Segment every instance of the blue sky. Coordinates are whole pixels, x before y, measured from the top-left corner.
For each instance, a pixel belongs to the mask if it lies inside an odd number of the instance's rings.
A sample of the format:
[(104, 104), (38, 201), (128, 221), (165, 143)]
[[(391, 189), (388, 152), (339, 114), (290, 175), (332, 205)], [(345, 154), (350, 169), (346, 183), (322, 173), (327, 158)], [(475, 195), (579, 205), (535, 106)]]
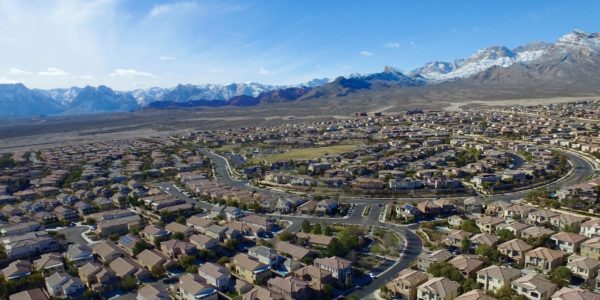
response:
[(114, 0), (64, 1), (34, 0), (30, 1), (0, 0), (0, 82), (22, 82), (31, 87), (48, 88), (104, 84), (121, 90), (158, 86), (168, 87), (181, 83), (204, 83), (257, 82), (275, 84), (294, 84), (317, 78), (381, 71), (386, 64), (408, 71), (433, 60), (451, 61), (456, 58), (467, 57), (478, 49), (493, 45), (504, 45), (512, 48), (531, 41), (553, 41), (575, 28), (590, 32), (600, 31), (600, 1), (357, 1), (278, 0), (218, 1), (193, 0), (171, 1), (118, 1)]

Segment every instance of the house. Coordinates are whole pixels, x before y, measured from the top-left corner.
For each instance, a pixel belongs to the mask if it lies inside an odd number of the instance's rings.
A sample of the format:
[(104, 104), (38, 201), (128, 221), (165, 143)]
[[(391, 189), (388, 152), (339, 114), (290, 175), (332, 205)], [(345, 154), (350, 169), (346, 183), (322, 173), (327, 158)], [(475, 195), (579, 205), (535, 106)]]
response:
[(460, 255), (455, 257), (448, 261), (448, 263), (455, 267), (465, 278), (475, 278), (475, 273), (484, 267), (484, 262), (478, 258), (480, 257), (476, 255)]
[(283, 296), (287, 300), (297, 299), (300, 300), (307, 299), (311, 296), (311, 292), (308, 286), (308, 283), (306, 282), (290, 276), (285, 278), (279, 277), (275, 277), (268, 280), (267, 283), (268, 289), (274, 292)]
[(598, 237), (600, 237), (600, 219), (592, 219), (581, 224), (580, 229), (580, 234), (585, 236), (589, 238)]
[(318, 202), (315, 209), (315, 213), (318, 215), (328, 215), (333, 214), (334, 210), (338, 208), (338, 202), (332, 199), (325, 199), (323, 200)]
[(31, 271), (31, 264), (29, 261), (21, 260), (17, 260), (12, 262), (6, 267), (2, 269), (2, 273), (3, 277), (7, 280), (16, 280), (25, 277), (29, 276), (32, 272)]
[(444, 277), (435, 277), (430, 279), (421, 285), (417, 289), (417, 300), (450, 300), (455, 299), (458, 295), (458, 291), (461, 285), (458, 283)]
[(164, 254), (156, 250), (152, 249), (145, 249), (136, 256), (136, 259), (138, 263), (150, 270), (157, 266), (163, 266), (166, 270), (174, 266), (176, 263)]
[(229, 228), (218, 225), (215, 224), (210, 226), (206, 229), (204, 233), (205, 235), (220, 241), (223, 241), (225, 237), (225, 234)]
[(327, 258), (318, 258), (314, 260), (314, 265), (319, 268), (328, 271), (332, 273), (332, 277), (337, 279), (344, 284), (350, 283), (351, 279), (351, 261), (335, 256)]
[(318, 295), (324, 292), (325, 285), (331, 285), (335, 282), (330, 271), (324, 270), (313, 265), (309, 265), (307, 266), (293, 271), (292, 276), (300, 280), (302, 280), (308, 283), (310, 288)]
[(518, 222), (514, 222), (506, 225), (502, 224), (497, 226), (497, 231), (503, 229), (505, 229), (511, 232), (516, 237), (520, 238), (521, 236), (522, 231), (532, 226), (522, 223)]
[(535, 239), (539, 238), (548, 237), (555, 233), (554, 232), (554, 231), (550, 229), (543, 227), (537, 226), (533, 226), (525, 229), (521, 231), (521, 238), (524, 239)]
[(281, 241), (276, 244), (275, 249), (280, 253), (282, 253), (282, 255), (286, 255), (286, 254), (290, 256), (294, 259), (300, 261), (301, 261), (306, 258), (313, 255), (314, 253), (309, 249), (292, 244), (288, 242), (282, 241)]
[(326, 248), (331, 242), (333, 238), (334, 237), (323, 235), (309, 234), (301, 232), (299, 232), (295, 235), (300, 239), (305, 240), (307, 244), (311, 247), (316, 248)]
[(82, 295), (85, 291), (85, 287), (79, 277), (72, 277), (68, 274), (63, 272), (56, 272), (49, 276), (45, 278), (45, 285), (49, 295), (53, 297), (62, 298), (75, 298)]
[(245, 213), (239, 208), (231, 206), (227, 206), (223, 211), (226, 220), (230, 221), (234, 221), (239, 219), (245, 216)]
[(146, 284), (138, 290), (136, 300), (171, 300), (171, 296), (167, 290), (163, 285), (155, 284)]
[(488, 295), (484, 292), (478, 289), (476, 289), (465, 293), (455, 298), (454, 300), (497, 300), (497, 299), (493, 297)]
[(115, 245), (111, 240), (105, 240), (92, 246), (92, 251), (94, 255), (98, 257), (100, 261), (105, 263), (109, 263), (120, 257), (125, 257), (125, 252)]
[(160, 249), (162, 253), (166, 255), (172, 259), (178, 260), (180, 258), (185, 255), (193, 255), (197, 252), (197, 248), (192, 244), (188, 242), (177, 240), (168, 240), (160, 243)]
[(35, 222), (25, 222), (27, 223), (23, 223), (5, 227), (1, 229), (0, 228), (0, 232), (4, 237), (8, 236), (11, 236), (20, 235), (32, 232), (45, 230), (43, 226)]
[(432, 263), (436, 263), (448, 261), (452, 256), (452, 255), (449, 251), (445, 249), (440, 249), (442, 250), (437, 250), (430, 253), (423, 253), (418, 256), (417, 261), (417, 268), (422, 271), (427, 272), (427, 271)]
[(9, 258), (15, 258), (26, 257), (52, 251), (57, 251), (60, 246), (52, 237), (50, 237), (46, 231), (37, 231), (33, 232), (29, 232), (24, 234), (3, 238), (0, 242)]
[(600, 299), (600, 294), (595, 293), (588, 290), (584, 290), (579, 288), (563, 287), (552, 295), (552, 300), (562, 300), (581, 299), (585, 299), (585, 300), (589, 299), (596, 300)]
[(80, 278), (84, 284), (90, 289), (97, 292), (104, 292), (113, 290), (119, 287), (120, 282), (116, 275), (114, 271), (97, 263), (89, 262), (78, 268), (78, 273)]
[(286, 299), (282, 295), (263, 287), (259, 286), (255, 286), (253, 289), (242, 295), (242, 300), (282, 300)]
[(482, 285), (484, 290), (494, 292), (506, 285), (508, 285), (515, 279), (521, 276), (521, 270), (504, 266), (493, 265), (486, 268), (482, 269), (477, 272), (477, 282)]
[(89, 262), (93, 261), (94, 257), (93, 258), (93, 253), (91, 248), (85, 245), (76, 244), (69, 245), (67, 250), (64, 254), (65, 259), (69, 262), (73, 263), (75, 267), (79, 267)]
[(36, 270), (40, 270), (43, 274), (47, 275), (51, 274), (55, 272), (63, 271), (65, 270), (61, 254), (55, 253), (48, 253), (41, 255), (41, 257), (33, 262), (33, 266)]
[(30, 289), (13, 294), (8, 297), (8, 300), (48, 300), (48, 297), (44, 291), (40, 288), (32, 288), (34, 289)]
[(389, 292), (389, 297), (396, 298), (400, 298), (408, 300), (417, 300), (417, 287), (429, 280), (427, 273), (415, 270), (409, 269), (404, 269), (399, 273), (395, 279), (386, 284), (387, 289)]
[(316, 209), (318, 202), (313, 200), (310, 200), (302, 204), (297, 207), (297, 212), (298, 212), (302, 214), (306, 214), (306, 215), (314, 213), (316, 210)]
[(255, 258), (260, 262), (269, 266), (269, 267), (273, 268), (280, 262), (280, 258), (276, 250), (265, 246), (256, 246), (248, 249), (248, 255)]
[(493, 234), (481, 233), (473, 235), (470, 239), (471, 250), (472, 249), (476, 249), (481, 245), (485, 245), (491, 247), (495, 247), (499, 241), (499, 237)]
[(481, 232), (491, 234), (496, 232), (496, 226), (505, 222), (504, 219), (498, 218), (491, 216), (484, 216), (476, 220), (476, 224), (478, 228), (479, 228)]
[(519, 239), (514, 239), (498, 245), (498, 249), (501, 254), (516, 262), (520, 265), (523, 265), (525, 261), (525, 253), (534, 248), (523, 241)]
[(518, 293), (516, 294), (522, 295), (526, 297), (531, 300), (548, 300), (557, 289), (557, 285), (548, 280), (544, 275), (536, 272), (532, 272), (514, 280), (511, 284), (512, 289)]
[(578, 234), (566, 232), (560, 232), (551, 236), (550, 238), (558, 249), (564, 252), (572, 254), (575, 253), (579, 253), (581, 245), (584, 241), (588, 239), (587, 237)]
[(461, 249), (463, 240), (467, 240), (473, 235), (472, 233), (461, 230), (452, 230), (448, 235), (442, 242), (447, 246), (453, 248)]
[(235, 276), (237, 276), (247, 281), (252, 282), (263, 282), (271, 277), (271, 272), (269, 266), (260, 262), (244, 253), (240, 253), (233, 257), (232, 262), (233, 265), (232, 270)]
[(550, 218), (550, 224), (551, 224), (560, 230), (571, 229), (573, 229), (581, 226), (582, 222), (583, 222), (587, 219), (585, 218), (569, 214), (558, 214), (560, 215)]
[(131, 258), (127, 257), (126, 258), (122, 257), (118, 257), (109, 264), (110, 269), (112, 269), (119, 278), (122, 278), (130, 276), (135, 278), (138, 281), (142, 281), (150, 277), (150, 272), (137, 262)]
[(178, 289), (181, 299), (186, 300), (196, 300), (200, 299), (213, 300), (218, 300), (218, 294), (216, 289), (208, 285), (199, 275), (186, 273), (179, 278), (179, 282)]
[(195, 245), (197, 249), (202, 250), (211, 250), (216, 249), (219, 245), (219, 241), (206, 235), (202, 234), (194, 234), (189, 239), (191, 244)]
[(187, 219), (186, 224), (188, 226), (192, 227), (201, 233), (204, 233), (206, 229), (210, 227), (211, 225), (215, 224), (215, 221), (211, 219), (204, 218), (200, 216), (196, 215), (194, 215)]
[(566, 267), (571, 270), (572, 275), (583, 279), (589, 283), (595, 279), (598, 274), (598, 270), (600, 269), (600, 261), (592, 258), (576, 255), (572, 255), (568, 257)]
[(547, 222), (550, 223), (550, 220), (560, 215), (560, 214), (551, 210), (547, 209), (542, 209), (529, 213), (526, 223), (532, 225), (539, 225), (543, 224)]
[(160, 226), (154, 224), (150, 224), (146, 226), (145, 226), (143, 230), (139, 233), (142, 238), (149, 243), (153, 244), (157, 239), (161, 240), (165, 240), (169, 238), (169, 233), (167, 230)]
[(581, 245), (580, 254), (583, 256), (591, 258), (598, 260), (600, 260), (600, 236), (595, 236), (584, 242)]
[(224, 291), (229, 288), (229, 283), (230, 275), (228, 269), (220, 265), (211, 262), (207, 262), (198, 267), (198, 272), (199, 276), (203, 278), (206, 282), (219, 290)]
[(171, 222), (165, 226), (166, 231), (171, 235), (175, 233), (181, 233), (183, 234), (185, 238), (189, 238), (191, 235), (195, 233), (194, 229), (191, 227), (175, 222)]
[(525, 267), (530, 268), (536, 269), (544, 273), (546, 273), (557, 267), (561, 265), (565, 255), (565, 253), (561, 251), (552, 250), (544, 247), (539, 247), (529, 251), (525, 255)]
[(119, 237), (117, 244), (123, 249), (130, 255), (133, 256), (134, 254), (135, 245), (141, 241), (136, 235), (129, 233), (127, 234)]

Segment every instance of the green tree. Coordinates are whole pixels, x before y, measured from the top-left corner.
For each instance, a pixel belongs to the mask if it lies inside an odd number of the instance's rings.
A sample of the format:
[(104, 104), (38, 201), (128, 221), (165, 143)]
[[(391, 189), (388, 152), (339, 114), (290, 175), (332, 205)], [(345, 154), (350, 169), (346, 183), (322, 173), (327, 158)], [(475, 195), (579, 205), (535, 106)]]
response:
[(463, 293), (465, 293), (472, 290), (477, 289), (479, 288), (479, 284), (474, 280), (470, 278), (469, 278), (465, 280), (464, 281), (462, 284), (462, 289)]
[(160, 249), (160, 244), (164, 241), (166, 240), (162, 237), (155, 237), (153, 243), (153, 244), (156, 249)]
[(518, 295), (515, 290), (513, 290), (509, 284), (506, 284), (494, 293), (494, 297), (498, 299), (499, 300), (527, 300), (529, 299), (522, 295)]
[(304, 219), (301, 225), (302, 229), (302, 232), (306, 233), (310, 233), (311, 231), (311, 225), (309, 221), (305, 219), (305, 221)]
[(195, 264), (196, 258), (196, 257), (189, 255), (184, 255), (179, 259), (177, 263), (181, 268), (185, 269)]
[(568, 285), (572, 275), (570, 269), (564, 266), (560, 266), (551, 271), (548, 275), (548, 279), (559, 286), (559, 287), (563, 287)]
[(333, 233), (331, 227), (328, 225), (326, 225), (323, 230), (323, 234), (327, 236), (332, 236)]
[(176, 232), (173, 234), (173, 238), (178, 240), (182, 240), (186, 237), (185, 236), (183, 232)]
[(280, 236), (278, 237), (280, 241), (286, 241), (290, 242), (295, 240), (296, 239), (296, 235), (290, 232), (286, 231), (285, 231), (278, 235)]
[(137, 280), (132, 276), (127, 276), (121, 279), (121, 288), (124, 290), (129, 291), (135, 289), (137, 286)]
[(461, 252), (463, 253), (467, 253), (469, 252), (470, 244), (470, 240), (466, 237), (461, 240)]
[(153, 266), (152, 265), (151, 272), (153, 277), (158, 278), (162, 277), (167, 271), (163, 265), (161, 264), (157, 264)]
[(224, 265), (230, 262), (230, 259), (227, 257), (224, 256), (222, 257), (218, 260), (217, 261), (216, 263), (220, 265), (221, 265), (225, 266)]
[(312, 231), (313, 234), (321, 234), (322, 232), (321, 224), (319, 223), (318, 223), (314, 225)]
[(515, 238), (515, 235), (510, 230), (506, 229), (500, 229), (496, 231), (496, 234), (499, 238), (499, 242), (502, 243), (511, 240)]
[(344, 246), (338, 239), (334, 237), (331, 241), (329, 245), (327, 247), (327, 252), (329, 256), (344, 256), (346, 253)]
[(137, 241), (132, 250), (134, 255), (135, 256), (143, 251), (148, 248), (148, 246), (146, 242), (142, 240), (138, 241), (138, 243)]
[(431, 264), (428, 269), (427, 272), (431, 274), (435, 277), (445, 277), (449, 279), (458, 282), (463, 282), (463, 277), (460, 272), (460, 271), (450, 264), (446, 262), (437, 262)]
[(480, 233), (480, 229), (477, 226), (475, 221), (471, 220), (463, 220), (461, 223), (460, 228), (461, 230), (469, 232), (475, 234)]
[(185, 225), (186, 224), (186, 220), (187, 220), (185, 216), (181, 215), (177, 217), (176, 220), (177, 223)]
[(494, 248), (484, 244), (482, 244), (478, 246), (476, 250), (476, 254), (482, 257), (489, 263), (499, 263), (501, 258), (501, 254), (497, 248)]

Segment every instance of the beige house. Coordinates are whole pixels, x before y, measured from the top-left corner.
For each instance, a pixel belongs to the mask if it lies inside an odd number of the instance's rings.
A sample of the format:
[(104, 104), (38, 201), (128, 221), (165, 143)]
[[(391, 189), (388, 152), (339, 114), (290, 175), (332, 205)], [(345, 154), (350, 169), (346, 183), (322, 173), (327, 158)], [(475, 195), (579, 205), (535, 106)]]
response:
[(519, 239), (514, 239), (498, 245), (498, 249), (500, 253), (506, 256), (520, 265), (523, 265), (525, 260), (525, 253), (534, 248), (523, 241)]
[(462, 241), (465, 239), (469, 240), (468, 239), (473, 235), (472, 233), (461, 230), (452, 230), (442, 242), (447, 246), (456, 248), (460, 249), (462, 245)]
[(531, 300), (546, 300), (550, 299), (552, 295), (557, 289), (557, 285), (548, 280), (544, 275), (536, 272), (532, 272), (522, 277), (518, 278), (513, 281), (511, 285), (512, 289), (516, 291), (520, 295), (524, 296)]
[(521, 231), (521, 238), (524, 239), (528, 239), (541, 238), (545, 236), (550, 236), (556, 232), (552, 230), (544, 227), (537, 226), (533, 226), (525, 229)]
[(595, 293), (588, 290), (584, 290), (579, 288), (563, 287), (552, 295), (552, 300), (570, 300), (577, 299), (592, 300), (596, 300), (600, 299), (600, 294)]
[(269, 266), (260, 262), (256, 260), (244, 253), (240, 253), (233, 257), (232, 261), (233, 269), (232, 267), (233, 274), (249, 282), (260, 282), (265, 281), (271, 276), (271, 272)]
[(427, 271), (432, 263), (449, 261), (448, 260), (453, 256), (449, 251), (445, 249), (441, 249), (430, 253), (423, 253), (418, 256), (417, 263), (417, 268), (422, 271), (427, 272)]
[(459, 255), (447, 262), (455, 267), (465, 278), (474, 278), (476, 272), (483, 268), (484, 262), (478, 258), (480, 257), (476, 255)]
[(458, 283), (444, 277), (436, 277), (430, 279), (421, 285), (417, 289), (417, 300), (451, 300), (455, 299), (458, 295), (458, 291), (461, 285)]
[(589, 282), (594, 279), (597, 275), (600, 267), (600, 261), (595, 259), (583, 256), (576, 255), (572, 255), (568, 257), (566, 267), (570, 269), (573, 275), (581, 278)]
[(426, 282), (429, 278), (427, 273), (415, 270), (409, 269), (405, 269), (399, 273), (398, 276), (386, 285), (389, 291), (389, 296), (395, 298), (399, 297), (403, 299), (410, 300), (417, 300), (417, 287)]
[(552, 217), (553, 218), (559, 216), (560, 214), (551, 210), (547, 209), (539, 209), (541, 210), (534, 211), (529, 213), (526, 222), (531, 225), (540, 225), (547, 222), (549, 223)]
[(600, 237), (593, 237), (588, 240), (583, 242), (581, 245), (580, 254), (583, 256), (591, 258), (598, 260), (600, 260)]
[(522, 223), (518, 222), (514, 222), (503, 226), (497, 226), (497, 230), (504, 229), (508, 230), (508, 231), (512, 232), (515, 237), (520, 238), (521, 236), (522, 231), (532, 226)]
[(561, 251), (552, 250), (544, 247), (539, 247), (535, 249), (530, 251), (525, 254), (525, 267), (528, 268), (536, 269), (544, 273), (546, 273), (557, 267), (561, 265), (566, 254)]
[(484, 292), (480, 290), (476, 289), (477, 290), (472, 290), (457, 297), (453, 300), (497, 300), (497, 299), (493, 297), (488, 295)]
[(517, 269), (509, 267), (503, 266), (492, 265), (477, 272), (477, 282), (482, 285), (484, 290), (494, 292), (506, 285), (508, 285), (515, 279), (521, 276), (521, 271)]
[(495, 233), (496, 229), (497, 226), (504, 223), (506, 221), (503, 219), (491, 216), (483, 216), (483, 217), (476, 220), (476, 224), (480, 230), (481, 232), (490, 234)]
[(581, 245), (588, 238), (578, 234), (566, 232), (560, 232), (551, 236), (551, 239), (554, 243), (556, 247), (560, 250), (571, 254), (579, 252)]

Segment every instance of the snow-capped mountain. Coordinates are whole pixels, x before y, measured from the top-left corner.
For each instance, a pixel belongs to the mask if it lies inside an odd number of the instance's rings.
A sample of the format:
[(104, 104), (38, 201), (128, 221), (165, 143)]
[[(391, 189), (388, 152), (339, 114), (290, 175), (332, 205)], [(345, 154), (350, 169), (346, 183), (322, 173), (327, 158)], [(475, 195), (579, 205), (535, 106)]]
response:
[(507, 67), (517, 63), (524, 63), (536, 60), (544, 56), (553, 44), (542, 42), (534, 42), (511, 50), (503, 46), (494, 46), (479, 50), (469, 57), (465, 59), (457, 59), (454, 63), (446, 62), (431, 62), (426, 64), (422, 67), (412, 71), (411, 74), (416, 75), (420, 75), (429, 80), (435, 82), (466, 78), (486, 70), (494, 66)]

